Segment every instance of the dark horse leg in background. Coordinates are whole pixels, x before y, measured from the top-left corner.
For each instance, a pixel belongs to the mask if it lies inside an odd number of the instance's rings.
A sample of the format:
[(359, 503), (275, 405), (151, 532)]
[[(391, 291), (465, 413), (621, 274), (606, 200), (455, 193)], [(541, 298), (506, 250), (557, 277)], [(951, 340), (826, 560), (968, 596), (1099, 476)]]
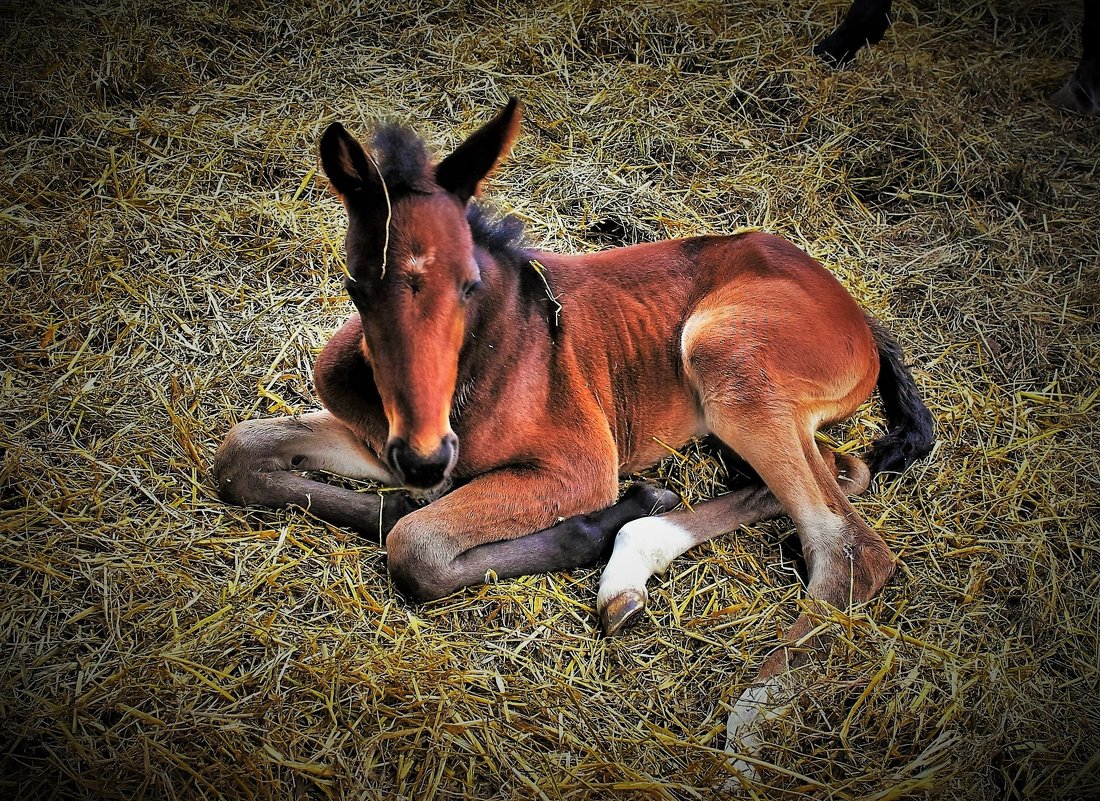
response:
[[(1100, 115), (1100, 0), (1084, 0), (1084, 20), (1082, 32), (1082, 56), (1077, 68), (1070, 76), (1063, 87), (1050, 97), (1051, 104), (1066, 111), (1086, 115)], [(879, 43), (888, 27), (892, 0), (854, 0), (841, 23), (830, 35), (814, 46), (813, 53), (829, 63), (839, 67), (849, 64), (864, 45)]]
[(1051, 104), (1059, 108), (1076, 113), (1094, 116), (1100, 114), (1100, 0), (1084, 0), (1084, 19), (1082, 31), (1082, 56), (1077, 68), (1070, 76), (1065, 85), (1050, 97)]
[(854, 0), (841, 23), (832, 33), (813, 48), (814, 54), (837, 67), (849, 64), (864, 45), (878, 43), (883, 37), (888, 26), (892, 0)]

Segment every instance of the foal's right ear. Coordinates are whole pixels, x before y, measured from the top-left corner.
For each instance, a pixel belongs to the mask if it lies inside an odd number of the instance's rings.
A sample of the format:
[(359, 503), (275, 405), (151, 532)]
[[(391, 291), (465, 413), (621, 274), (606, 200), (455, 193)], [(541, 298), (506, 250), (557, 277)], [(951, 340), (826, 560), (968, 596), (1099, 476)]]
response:
[(321, 138), (319, 150), (323, 169), (333, 187), (342, 197), (349, 198), (380, 187), (380, 179), (377, 168), (372, 163), (359, 143), (340, 123), (336, 122), (328, 127)]

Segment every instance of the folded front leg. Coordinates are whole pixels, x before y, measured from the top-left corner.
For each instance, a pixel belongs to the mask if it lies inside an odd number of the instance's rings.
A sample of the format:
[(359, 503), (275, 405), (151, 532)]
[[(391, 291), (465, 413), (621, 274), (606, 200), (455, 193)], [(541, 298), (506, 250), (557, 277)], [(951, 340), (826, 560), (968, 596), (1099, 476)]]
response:
[(676, 494), (647, 485), (636, 485), (616, 504), (617, 476), (610, 466), (600, 480), (530, 468), (501, 469), (479, 477), (399, 521), (391, 533), (387, 545), (389, 570), (400, 590), (410, 598), (422, 601), (442, 597), (464, 586), (482, 583), (490, 572), (500, 578), (563, 570), (591, 564), (605, 552), (615, 532), (626, 522), (651, 513), (665, 511), (679, 502)]
[(373, 453), (352, 431), (329, 412), (322, 411), (294, 417), (248, 420), (234, 426), (217, 452), (214, 462), (214, 476), (220, 497), (230, 503), (278, 508), (297, 506), (328, 522), (383, 537), (400, 518), (418, 505), (405, 492), (387, 492), (383, 498), (377, 493), (358, 492), (311, 479), (293, 471), (321, 471), (350, 478), (369, 479), (389, 485), (396, 483), (390, 472)]
[(616, 533), (627, 523), (649, 515), (660, 514), (674, 508), (681, 500), (675, 492), (642, 482), (632, 485), (617, 502), (596, 512), (575, 515), (545, 529), (513, 539), (479, 545), (459, 555), (456, 560), (458, 570), (464, 574), (484, 576), (488, 569), (501, 578), (590, 566), (609, 553)]

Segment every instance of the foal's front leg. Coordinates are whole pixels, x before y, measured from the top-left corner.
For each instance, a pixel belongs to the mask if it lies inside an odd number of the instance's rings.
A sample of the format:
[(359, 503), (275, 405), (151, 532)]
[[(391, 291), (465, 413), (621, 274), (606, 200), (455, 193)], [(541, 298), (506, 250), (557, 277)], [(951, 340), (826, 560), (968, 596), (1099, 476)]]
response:
[(372, 479), (391, 486), (397, 483), (391, 473), (352, 431), (327, 410), (294, 417), (247, 420), (233, 427), (215, 455), (214, 476), (220, 497), (225, 501), (241, 505), (258, 505), (270, 508), (302, 507), (323, 520), (373, 535), (384, 536), (400, 518), (417, 506), (405, 492), (393, 492), (384, 494), (357, 492), (310, 479), (292, 471), (321, 471), (352, 478)]
[(531, 469), (502, 469), (478, 478), (400, 520), (387, 539), (388, 568), (401, 592), (415, 600), (424, 601), (442, 597), (464, 586), (483, 583), (490, 572), (501, 578), (565, 570), (593, 564), (610, 546), (615, 533), (629, 521), (673, 508), (680, 500), (675, 493), (646, 484), (634, 484), (616, 504), (617, 484), (612, 470), (609, 480), (591, 482)]

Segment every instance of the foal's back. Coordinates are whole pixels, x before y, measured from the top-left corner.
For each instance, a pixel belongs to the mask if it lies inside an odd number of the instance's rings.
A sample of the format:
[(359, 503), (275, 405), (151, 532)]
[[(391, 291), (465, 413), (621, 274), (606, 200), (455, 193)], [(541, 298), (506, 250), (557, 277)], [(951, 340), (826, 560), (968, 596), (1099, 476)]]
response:
[[(675, 447), (709, 429), (700, 395), (708, 391), (693, 380), (690, 358), (719, 360), (715, 367), (731, 376), (727, 386), (762, 402), (765, 393), (830, 402), (814, 416), (822, 423), (851, 413), (850, 404), (835, 401), (871, 391), (877, 372), (877, 357), (863, 313), (841, 284), (815, 260), (783, 238), (758, 231), (729, 236), (708, 236), (666, 241), (572, 256), (537, 254), (566, 310), (561, 336), (571, 372), (580, 378), (580, 389), (594, 392), (614, 434), (623, 472), (641, 469), (666, 455), (665, 444)], [(809, 398), (802, 387), (791, 393), (792, 384), (812, 383), (814, 390)], [(567, 374), (559, 380), (575, 384)], [(698, 344), (705, 335), (705, 351)]]
[[(643, 326), (652, 336), (676, 334), (691, 313), (725, 302), (763, 309), (775, 307), (786, 312), (827, 312), (838, 326), (863, 325), (863, 311), (834, 276), (802, 250), (780, 236), (754, 231), (725, 236), (703, 236), (642, 244), (591, 253), (562, 256), (544, 252), (537, 255), (538, 261), (549, 268), (553, 290), (569, 300), (568, 314), (586, 323), (601, 320), (630, 332)], [(592, 344), (611, 331), (595, 330)]]

